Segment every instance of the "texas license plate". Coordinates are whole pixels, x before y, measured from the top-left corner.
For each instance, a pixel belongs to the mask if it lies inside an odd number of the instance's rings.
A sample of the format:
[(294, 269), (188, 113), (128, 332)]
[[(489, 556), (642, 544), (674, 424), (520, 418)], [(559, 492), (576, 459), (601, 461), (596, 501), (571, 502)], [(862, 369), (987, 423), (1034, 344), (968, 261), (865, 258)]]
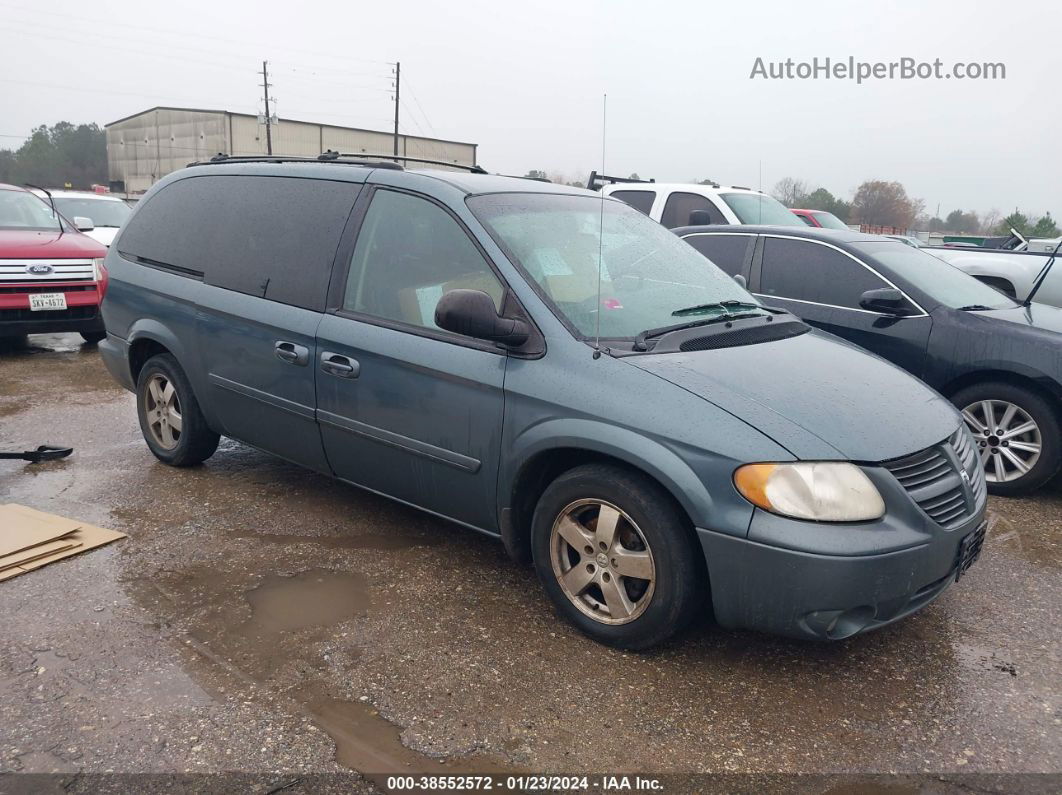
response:
[(67, 309), (66, 297), (64, 293), (32, 293), (29, 295), (30, 311), (40, 311), (63, 310)]

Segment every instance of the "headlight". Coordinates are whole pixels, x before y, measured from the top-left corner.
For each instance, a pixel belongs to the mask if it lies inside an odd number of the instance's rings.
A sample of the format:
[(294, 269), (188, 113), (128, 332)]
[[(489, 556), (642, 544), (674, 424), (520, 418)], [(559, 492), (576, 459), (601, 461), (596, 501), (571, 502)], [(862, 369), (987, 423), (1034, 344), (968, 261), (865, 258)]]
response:
[(874, 520), (885, 514), (885, 504), (879, 492), (863, 471), (853, 464), (841, 462), (800, 462), (796, 463), (760, 463), (744, 465), (735, 471), (734, 482), (739, 492), (754, 505), (777, 514), (804, 520), (839, 522)]

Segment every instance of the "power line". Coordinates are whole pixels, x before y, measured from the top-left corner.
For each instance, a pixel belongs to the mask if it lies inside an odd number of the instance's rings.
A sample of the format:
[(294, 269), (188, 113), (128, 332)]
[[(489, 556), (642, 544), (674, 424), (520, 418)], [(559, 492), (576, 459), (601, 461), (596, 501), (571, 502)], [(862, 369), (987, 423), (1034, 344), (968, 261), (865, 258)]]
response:
[[(53, 12), (38, 8), (30, 8), (0, 2), (0, 7), (19, 12), (41, 14), (57, 21), (73, 20), (90, 23), (94, 26), (92, 34), (86, 40), (93, 41), (108, 34), (98, 31), (99, 19), (76, 15), (65, 12)], [(319, 50), (313, 50), (277, 45), (270, 48), (310, 55), (367, 64), (390, 65), (389, 62), (361, 58), (345, 55), (335, 55)], [(166, 29), (131, 24), (107, 20), (107, 28), (117, 27), (146, 32), (169, 37), (183, 38), (180, 34)], [(236, 39), (202, 34), (197, 31), (194, 37), (194, 41), (211, 40), (232, 45), (247, 45), (247, 39)], [(40, 24), (36, 21), (29, 21), (31, 25)]]

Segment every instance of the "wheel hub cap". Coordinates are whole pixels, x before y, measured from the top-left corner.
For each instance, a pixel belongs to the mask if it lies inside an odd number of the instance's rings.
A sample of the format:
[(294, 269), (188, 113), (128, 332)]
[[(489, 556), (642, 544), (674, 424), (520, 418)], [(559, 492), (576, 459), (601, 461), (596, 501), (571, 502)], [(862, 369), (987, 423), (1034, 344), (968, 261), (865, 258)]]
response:
[(160, 373), (154, 373), (148, 381), (144, 401), (144, 409), (149, 431), (154, 441), (164, 449), (173, 450), (179, 442), (183, 424), (180, 402), (174, 386), (166, 376)]
[(963, 418), (976, 442), (988, 482), (998, 483), (1014, 481), (1028, 473), (1038, 462), (1042, 449), (1042, 436), (1038, 425), (1026, 411), (1016, 404), (1002, 400), (987, 399), (968, 405), (962, 411)]
[(610, 503), (594, 499), (584, 499), (571, 503), (559, 515), (554, 524), (550, 540), (552, 569), (564, 594), (581, 612), (599, 622), (609, 624), (623, 624), (638, 618), (648, 606), (654, 593), (655, 577), (655, 564), (652, 553), (641, 530), (629, 515)]

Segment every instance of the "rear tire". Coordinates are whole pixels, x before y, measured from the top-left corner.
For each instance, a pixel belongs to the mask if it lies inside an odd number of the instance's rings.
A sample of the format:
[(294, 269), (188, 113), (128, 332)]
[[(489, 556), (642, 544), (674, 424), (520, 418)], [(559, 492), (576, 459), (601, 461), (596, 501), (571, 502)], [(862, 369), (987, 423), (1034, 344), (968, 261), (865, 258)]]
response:
[(582, 465), (563, 474), (547, 487), (536, 506), (532, 526), (532, 550), (536, 571), (546, 591), (560, 613), (584, 633), (606, 645), (635, 650), (646, 649), (660, 643), (682, 630), (703, 606), (707, 583), (700, 551), (688, 519), (665, 490), (642, 474), (609, 464)]
[(158, 459), (171, 466), (182, 467), (199, 464), (211, 456), (217, 448), (220, 436), (209, 428), (200, 410), (190, 383), (174, 357), (169, 353), (152, 356), (142, 367), (137, 382), (137, 408), (142, 433), (151, 451)]
[(962, 412), (965, 421), (972, 434), (985, 469), (988, 491), (998, 496), (1017, 496), (1029, 494), (1049, 481), (1062, 468), (1062, 428), (1056, 408), (1038, 393), (1023, 387), (1004, 382), (984, 382), (967, 387), (952, 395), (952, 401)]
[(95, 344), (106, 338), (106, 332), (81, 332), (80, 334), (86, 343)]

